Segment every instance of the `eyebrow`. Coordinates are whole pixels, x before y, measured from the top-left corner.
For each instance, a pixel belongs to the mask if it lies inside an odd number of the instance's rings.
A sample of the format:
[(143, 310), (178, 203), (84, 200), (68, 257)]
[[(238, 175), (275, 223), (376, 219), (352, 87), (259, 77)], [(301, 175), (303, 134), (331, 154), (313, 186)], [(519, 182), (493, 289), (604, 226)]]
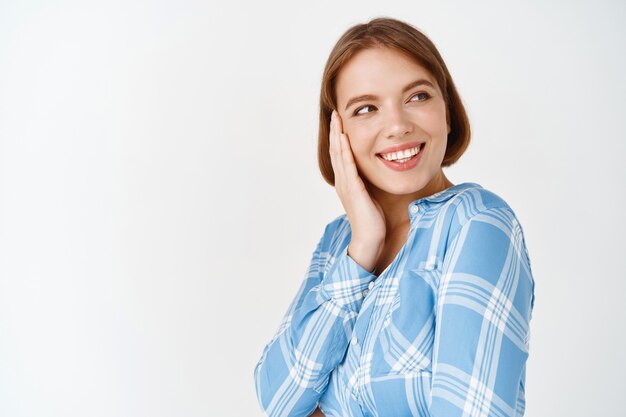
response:
[[(347, 103), (345, 109), (346, 110), (351, 106), (356, 103), (364, 101), (373, 101), (378, 99), (376, 95), (366, 94), (355, 97), (351, 98)], [(402, 90), (402, 94), (413, 88), (420, 85), (426, 85), (434, 89), (436, 88), (431, 82), (425, 79), (419, 79), (407, 84)]]

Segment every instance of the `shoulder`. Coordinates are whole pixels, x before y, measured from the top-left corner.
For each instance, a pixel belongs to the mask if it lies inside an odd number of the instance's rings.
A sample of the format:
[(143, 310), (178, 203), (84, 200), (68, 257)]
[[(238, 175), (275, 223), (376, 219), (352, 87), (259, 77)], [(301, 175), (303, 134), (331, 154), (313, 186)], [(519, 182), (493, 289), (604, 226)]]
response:
[(448, 227), (444, 229), (450, 242), (463, 228), (469, 228), (472, 224), (483, 223), (490, 224), (506, 234), (522, 234), (522, 229), (515, 213), (509, 204), (497, 193), (474, 183), (468, 183), (440, 206), (440, 216), (446, 219)]
[(455, 194), (448, 202), (448, 204), (452, 204), (458, 208), (464, 210), (468, 213), (476, 213), (490, 209), (502, 208), (511, 210), (511, 208), (507, 202), (499, 195), (493, 191), (486, 188), (478, 184), (472, 183), (468, 183), (468, 185)]
[(495, 215), (499, 213), (504, 214), (511, 219), (516, 221), (516, 217), (514, 212), (510, 205), (497, 193), (478, 184), (472, 183), (467, 183), (469, 184), (450, 198), (443, 206), (444, 211), (452, 212), (451, 220), (462, 226), (473, 219), (477, 219), (483, 216)]

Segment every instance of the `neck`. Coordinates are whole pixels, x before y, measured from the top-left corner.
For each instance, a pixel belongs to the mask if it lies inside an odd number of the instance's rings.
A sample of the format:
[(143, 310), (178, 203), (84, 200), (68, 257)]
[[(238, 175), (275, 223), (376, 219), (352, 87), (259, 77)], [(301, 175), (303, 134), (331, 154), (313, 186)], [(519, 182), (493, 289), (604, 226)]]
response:
[(381, 190), (375, 187), (369, 186), (368, 188), (372, 196), (380, 205), (384, 214), (387, 231), (392, 233), (402, 227), (408, 225), (410, 221), (407, 208), (410, 203), (414, 200), (432, 195), (454, 185), (447, 178), (442, 170), (424, 187), (413, 193), (396, 195)]

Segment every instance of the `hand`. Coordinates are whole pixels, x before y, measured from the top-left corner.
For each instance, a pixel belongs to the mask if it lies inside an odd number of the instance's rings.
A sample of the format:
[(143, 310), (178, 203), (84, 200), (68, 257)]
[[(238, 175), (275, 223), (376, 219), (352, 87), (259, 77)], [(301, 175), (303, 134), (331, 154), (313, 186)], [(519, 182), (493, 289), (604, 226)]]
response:
[(347, 135), (343, 131), (342, 122), (338, 112), (334, 110), (332, 114), (330, 124), (329, 151), (335, 179), (335, 188), (348, 217), (352, 232), (351, 242), (348, 248), (348, 253), (360, 266), (369, 271), (373, 270), (383, 248), (386, 232), (384, 213), (378, 202), (371, 198), (363, 181), (359, 176)]

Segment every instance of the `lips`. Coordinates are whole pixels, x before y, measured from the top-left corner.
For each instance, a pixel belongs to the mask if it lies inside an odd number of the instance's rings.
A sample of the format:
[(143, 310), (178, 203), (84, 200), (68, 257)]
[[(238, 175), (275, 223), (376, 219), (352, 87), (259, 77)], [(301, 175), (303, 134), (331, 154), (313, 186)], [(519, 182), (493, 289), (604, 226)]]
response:
[(384, 149), (377, 153), (377, 155), (387, 154), (389, 153), (403, 151), (422, 145), (425, 142), (414, 141), (403, 144), (390, 146)]
[[(400, 153), (412, 148), (404, 146), (400, 150), (396, 146), (397, 151), (390, 152), (384, 153), (385, 157), (381, 154), (377, 154), (377, 158), (387, 167), (395, 171), (404, 171), (409, 170), (413, 168), (418, 164), (420, 160), (425, 147), (425, 143), (421, 143), (423, 144), (419, 145), (418, 152), (407, 158), (400, 158), (396, 160)], [(391, 147), (386, 149), (392, 149)]]
[(391, 161), (406, 162), (410, 158), (418, 154), (421, 149), (421, 146), (417, 146), (412, 148), (406, 149), (404, 151), (400, 151), (382, 154), (381, 153), (381, 157), (386, 160)]

